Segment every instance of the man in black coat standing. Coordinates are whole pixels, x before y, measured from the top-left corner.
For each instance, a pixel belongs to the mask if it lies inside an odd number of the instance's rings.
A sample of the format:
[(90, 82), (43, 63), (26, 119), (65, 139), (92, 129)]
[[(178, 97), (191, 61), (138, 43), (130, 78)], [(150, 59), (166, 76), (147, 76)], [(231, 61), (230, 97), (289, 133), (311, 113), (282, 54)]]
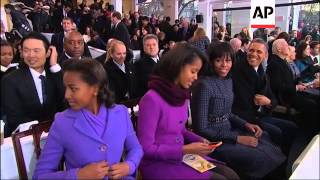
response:
[(122, 41), (128, 49), (130, 46), (130, 36), (127, 28), (125, 24), (121, 22), (121, 13), (116, 11), (112, 13), (111, 18), (112, 23), (111, 34), (111, 38), (113, 38)]

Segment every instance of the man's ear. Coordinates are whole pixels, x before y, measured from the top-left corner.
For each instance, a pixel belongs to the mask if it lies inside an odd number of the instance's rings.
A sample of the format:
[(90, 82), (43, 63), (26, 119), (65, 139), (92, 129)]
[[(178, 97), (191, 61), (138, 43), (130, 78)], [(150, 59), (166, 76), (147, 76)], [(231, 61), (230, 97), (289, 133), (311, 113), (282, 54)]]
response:
[(277, 47), (277, 52), (280, 52), (281, 54), (282, 51), (280, 46)]

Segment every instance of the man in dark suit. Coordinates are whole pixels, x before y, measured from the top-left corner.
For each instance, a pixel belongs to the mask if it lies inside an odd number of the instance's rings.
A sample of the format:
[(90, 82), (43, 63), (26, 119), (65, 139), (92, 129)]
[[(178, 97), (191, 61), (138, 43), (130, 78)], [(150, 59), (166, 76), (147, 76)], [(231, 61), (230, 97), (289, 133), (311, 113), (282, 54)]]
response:
[(115, 94), (115, 98), (117, 103), (119, 103), (126, 100), (137, 97), (136, 88), (136, 82), (134, 69), (130, 63), (126, 62), (126, 48), (123, 42), (116, 40), (114, 40), (114, 41), (110, 47), (110, 55), (111, 59), (108, 60), (104, 65), (105, 68), (108, 76), (110, 87), (110, 88)]
[(179, 27), (178, 34), (178, 41), (188, 41), (193, 35), (192, 29), (189, 26), (189, 21), (188, 23), (187, 19), (183, 19), (182, 23), (182, 27), (180, 29)]
[(140, 60), (138, 60), (135, 64), (135, 68), (137, 73), (137, 77), (139, 84), (139, 91), (138, 93), (139, 97), (143, 96), (146, 92), (148, 89), (148, 81), (149, 77), (152, 72), (154, 67), (159, 60), (159, 56), (158, 55), (159, 51), (158, 40), (157, 36), (152, 34), (147, 34), (143, 39), (143, 44), (144, 52)]
[(91, 57), (91, 56), (90, 52), (85, 53), (85, 43), (83, 38), (80, 32), (74, 31), (72, 31), (65, 36), (63, 45), (64, 49), (63, 53), (59, 55), (59, 64), (62, 65), (67, 60), (73, 58), (81, 59), (83, 57)]
[[(268, 55), (267, 44), (261, 39), (254, 39), (249, 47), (248, 54), (246, 59), (237, 63), (234, 67), (234, 71), (232, 76), (234, 87), (234, 101), (232, 111), (239, 116), (249, 122), (260, 126), (269, 133), (278, 144), (286, 143), (290, 142), (290, 140), (296, 132), (297, 128), (295, 124), (291, 122), (277, 118), (271, 116), (272, 109), (277, 105), (277, 101), (272, 92), (270, 86), (269, 77), (266, 75), (261, 63), (263, 62)], [(282, 141), (284, 137), (286, 139), (283, 141)]]
[(33, 31), (42, 32), (46, 31), (45, 30), (46, 25), (48, 25), (49, 15), (48, 13), (44, 11), (40, 5), (41, 4), (36, 3), (36, 4), (33, 11), (30, 13), (29, 13), (27, 17), (32, 21)]
[(170, 24), (170, 17), (168, 16), (166, 17), (165, 17), (164, 21), (162, 21), (159, 25), (159, 27), (160, 31), (164, 32), (166, 36), (166, 37), (170, 37), (169, 36), (172, 32), (172, 28)]
[[(9, 133), (16, 129), (19, 124), (35, 120), (41, 121), (46, 120), (51, 120), (56, 112), (64, 108), (63, 99), (64, 100), (61, 68), (57, 63), (57, 54), (56, 50), (53, 46), (49, 47), (49, 43), (45, 36), (39, 33), (34, 32), (25, 37), (21, 42), (22, 46), (22, 54), (24, 62), (19, 69), (9, 74), (2, 79), (2, 92), (1, 97), (4, 110), (4, 114), (7, 118), (8, 132)], [(50, 61), (46, 63), (46, 59), (50, 56)], [(50, 70), (46, 65), (50, 65)]]
[(236, 58), (237, 62), (240, 61), (245, 61), (247, 58), (247, 53), (250, 42), (250, 40), (246, 38), (242, 39), (241, 40), (241, 47), (236, 53)]
[(131, 28), (132, 30), (137, 29), (139, 29), (141, 22), (141, 20), (139, 12), (136, 11), (136, 13), (135, 11), (133, 17), (131, 17), (132, 25), (131, 23)]
[(22, 12), (15, 9), (13, 5), (9, 4), (5, 4), (4, 6), (6, 14), (10, 15), (12, 23), (12, 28), (17, 30), (19, 32), (19, 36), (21, 36), (21, 38), (27, 35), (31, 32), (32, 32), (32, 29), (26, 17)]
[(125, 24), (121, 22), (121, 14), (118, 12), (116, 11), (112, 13), (111, 19), (112, 23), (111, 34), (111, 38), (114, 38), (123, 42), (126, 46), (128, 49), (130, 46), (130, 36), (127, 28)]
[(61, 24), (63, 28), (63, 32), (60, 32), (53, 35), (51, 41), (51, 45), (55, 46), (57, 48), (58, 54), (61, 54), (63, 51), (63, 46), (64, 38), (66, 34), (72, 31), (72, 27), (73, 23), (74, 23), (72, 19), (68, 17), (64, 17), (61, 23)]
[(310, 44), (310, 58), (312, 59), (313, 63), (313, 65), (318, 65), (319, 67), (320, 63), (320, 42), (318, 41), (312, 41)]
[(64, 18), (68, 17), (74, 21), (74, 16), (75, 16), (72, 11), (72, 3), (70, 2), (65, 2), (64, 4), (63, 2), (63, 7), (59, 5), (57, 9), (53, 11), (53, 14), (52, 19), (54, 24), (55, 32), (61, 32), (63, 30), (60, 25)]
[(301, 122), (301, 126), (307, 128), (309, 132), (315, 130), (315, 132), (319, 130), (319, 119), (318, 106), (319, 104), (316, 99), (312, 99), (302, 91), (306, 90), (306, 86), (302, 84), (295, 84), (293, 77), (288, 64), (285, 59), (287, 58), (289, 52), (289, 48), (287, 42), (283, 39), (278, 39), (273, 42), (272, 49), (272, 54), (268, 60), (267, 73), (269, 75), (271, 88), (279, 103), (284, 106), (289, 107), (293, 107), (302, 113), (305, 121)]

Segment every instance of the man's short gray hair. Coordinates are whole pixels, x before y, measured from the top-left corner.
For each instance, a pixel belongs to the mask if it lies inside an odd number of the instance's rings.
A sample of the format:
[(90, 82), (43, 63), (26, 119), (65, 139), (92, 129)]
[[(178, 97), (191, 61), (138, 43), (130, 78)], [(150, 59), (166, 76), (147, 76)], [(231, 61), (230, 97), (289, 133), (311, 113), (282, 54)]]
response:
[(143, 41), (143, 45), (145, 45), (145, 42), (150, 39), (155, 39), (157, 42), (158, 44), (158, 37), (156, 35), (152, 34), (148, 34), (144, 36)]
[(281, 46), (285, 43), (288, 43), (283, 39), (278, 39), (274, 41), (272, 45), (272, 54), (279, 55), (279, 51), (278, 50), (280, 46)]

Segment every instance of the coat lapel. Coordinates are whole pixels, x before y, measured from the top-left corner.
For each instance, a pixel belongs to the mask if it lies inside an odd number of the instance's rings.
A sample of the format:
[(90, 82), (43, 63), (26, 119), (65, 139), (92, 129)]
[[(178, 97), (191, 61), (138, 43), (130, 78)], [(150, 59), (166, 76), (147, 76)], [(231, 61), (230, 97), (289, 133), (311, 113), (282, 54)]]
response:
[(125, 75), (125, 73), (115, 64), (116, 63), (112, 61), (111, 63), (112, 65), (111, 66), (115, 73), (123, 75)]
[(80, 110), (78, 111), (73, 111), (74, 113), (74, 117), (76, 120), (74, 121), (74, 125), (75, 129), (76, 129), (81, 133), (101, 143), (104, 143), (102, 139), (94, 132), (92, 128), (87, 121), (84, 116), (82, 112)]
[(107, 140), (114, 137), (114, 129), (111, 129), (117, 127), (117, 125), (115, 124), (113, 124), (120, 120), (118, 120), (119, 114), (118, 115), (119, 111), (117, 114), (118, 108), (107, 108), (107, 126), (103, 135), (102, 139), (106, 141)]

